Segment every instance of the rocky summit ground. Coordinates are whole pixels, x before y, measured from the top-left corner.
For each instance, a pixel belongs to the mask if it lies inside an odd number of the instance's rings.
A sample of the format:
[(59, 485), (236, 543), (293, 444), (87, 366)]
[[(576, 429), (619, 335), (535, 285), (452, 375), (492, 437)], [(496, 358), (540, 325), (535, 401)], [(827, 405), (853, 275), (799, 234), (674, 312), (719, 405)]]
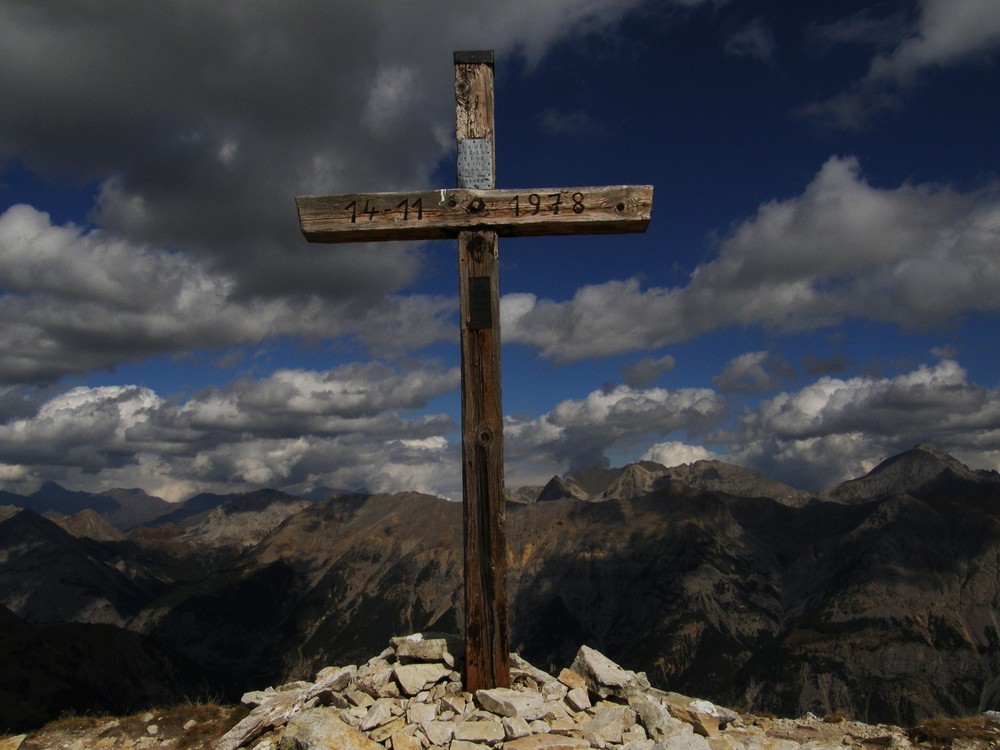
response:
[(68, 717), (28, 734), (0, 738), (0, 750), (154, 750), (457, 750), (827, 750), (891, 748), (950, 748), (954, 750), (982, 750), (1000, 747), (1000, 716), (993, 714), (959, 720), (928, 721), (912, 729), (860, 723), (840, 715), (786, 719), (735, 712), (706, 701), (653, 689), (643, 674), (625, 670), (593, 649), (582, 647), (571, 667), (554, 677), (512, 654), (512, 687), (464, 693), (458, 671), (461, 643), (451, 637), (419, 634), (393, 639), (391, 647), (361, 666), (327, 667), (313, 679), (245, 694), (242, 707), (190, 704), (123, 717)]

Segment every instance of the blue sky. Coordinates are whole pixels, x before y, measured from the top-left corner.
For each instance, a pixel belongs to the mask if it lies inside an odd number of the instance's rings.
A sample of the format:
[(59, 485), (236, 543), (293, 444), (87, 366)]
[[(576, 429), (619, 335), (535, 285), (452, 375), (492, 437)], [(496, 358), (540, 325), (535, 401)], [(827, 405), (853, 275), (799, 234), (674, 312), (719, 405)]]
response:
[(319, 486), (380, 491), (414, 489), (460, 498), (456, 243), (311, 246), (298, 234), (295, 195), (439, 188), (454, 186), (453, 50), (492, 49), (496, 55), (497, 186), (505, 188), (654, 184), (653, 219), (645, 235), (504, 239), (499, 245), (507, 486), (538, 484), (572, 469), (650, 458), (669, 465), (711, 457), (749, 466), (805, 489), (822, 490), (920, 442), (933, 442), (975, 468), (1000, 469), (1000, 76), (1000, 4), (993, 0), (788, 1), (716, 0), (494, 2), (460, 9), (448, 2), (67, 3), (0, 0), (0, 488), (27, 493), (48, 479), (85, 491), (134, 486), (174, 501), (200, 491), (238, 491), (267, 486), (300, 493)]

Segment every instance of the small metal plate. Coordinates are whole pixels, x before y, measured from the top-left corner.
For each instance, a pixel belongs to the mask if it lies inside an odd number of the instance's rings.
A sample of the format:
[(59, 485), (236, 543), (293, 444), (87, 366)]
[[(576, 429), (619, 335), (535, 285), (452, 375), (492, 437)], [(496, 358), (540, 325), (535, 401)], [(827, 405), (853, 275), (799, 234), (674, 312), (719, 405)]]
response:
[(469, 277), (469, 330), (486, 330), (493, 327), (492, 310), (492, 302), (490, 288), (490, 277)]
[(469, 189), (494, 189), (492, 142), (487, 139), (465, 139), (457, 142), (457, 187)]

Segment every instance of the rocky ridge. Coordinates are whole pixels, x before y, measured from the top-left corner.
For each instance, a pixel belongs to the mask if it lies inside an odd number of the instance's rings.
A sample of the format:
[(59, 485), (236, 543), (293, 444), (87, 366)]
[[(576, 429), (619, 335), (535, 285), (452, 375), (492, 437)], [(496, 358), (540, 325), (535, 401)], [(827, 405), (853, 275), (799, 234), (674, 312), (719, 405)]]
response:
[(521, 503), (542, 502), (565, 499), (592, 502), (634, 498), (673, 486), (683, 485), (700, 491), (719, 492), (741, 497), (767, 497), (789, 507), (802, 507), (816, 496), (782, 483), (748, 468), (725, 463), (718, 460), (701, 460), (692, 463), (669, 467), (650, 461), (642, 461), (614, 469), (594, 469), (553, 477), (542, 488), (526, 487), (508, 493), (508, 501)]
[[(975, 715), (1000, 707), (1000, 629), (997, 623), (1000, 551), (1000, 475), (968, 470), (926, 445), (882, 463), (851, 490), (851, 502), (825, 502), (816, 496), (800, 507), (758, 494), (767, 487), (738, 468), (705, 461), (664, 471), (650, 462), (568, 476), (582, 495), (507, 506), (511, 648), (553, 672), (571, 664), (581, 644), (592, 645), (632, 670), (647, 672), (656, 687), (784, 716), (846, 714), (866, 721), (910, 725), (930, 717)], [(361, 664), (399, 632), (459, 630), (462, 619), (461, 505), (417, 493), (335, 497), (282, 516), (300, 500), (262, 493), (195, 502), (212, 507), (179, 523), (134, 529), (123, 542), (89, 513), (52, 522), (31, 510), (0, 508), (0, 730), (28, 731), (67, 711), (123, 713), (199, 696), (235, 703), (248, 685), (275, 685), (312, 677), (324, 664)], [(137, 695), (133, 675), (151, 679), (150, 658), (163, 664), (157, 697)], [(119, 660), (94, 659), (95, 644)], [(23, 705), (38, 709), (28, 722)], [(113, 648), (125, 638), (135, 649)], [(94, 684), (107, 686), (99, 702)]]

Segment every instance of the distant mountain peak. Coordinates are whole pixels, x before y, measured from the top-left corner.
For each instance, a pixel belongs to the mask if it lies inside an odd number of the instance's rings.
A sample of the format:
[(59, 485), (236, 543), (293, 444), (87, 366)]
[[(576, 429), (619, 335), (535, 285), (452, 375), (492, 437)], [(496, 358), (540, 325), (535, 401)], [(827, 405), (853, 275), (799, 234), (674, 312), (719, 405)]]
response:
[(748, 468), (714, 460), (703, 460), (669, 468), (652, 461), (642, 461), (617, 468), (595, 468), (569, 474), (563, 477), (555, 476), (537, 493), (537, 501), (572, 499), (595, 502), (618, 499), (625, 500), (649, 494), (671, 483), (687, 486), (699, 491), (720, 492), (741, 497), (769, 497), (782, 504), (796, 507), (804, 505), (815, 496), (787, 485)]
[(885, 459), (864, 476), (847, 481), (820, 494), (823, 499), (844, 503), (855, 503), (881, 499), (895, 495), (919, 493), (923, 489), (950, 477), (976, 483), (991, 481), (988, 477), (973, 471), (957, 459), (932, 444), (922, 443), (911, 449)]
[(109, 523), (92, 509), (87, 508), (71, 516), (67, 516), (57, 520), (56, 524), (76, 538), (88, 538), (99, 542), (122, 541), (126, 539), (125, 535)]
[(553, 476), (538, 494), (537, 500), (538, 502), (566, 499), (586, 500), (589, 499), (589, 493), (581, 487), (577, 481), (571, 477), (565, 477)]
[(617, 476), (600, 495), (600, 499), (627, 499), (641, 496), (647, 494), (654, 489), (656, 479), (662, 475), (662, 466), (660, 471), (652, 470), (639, 464), (629, 464), (623, 468)]

